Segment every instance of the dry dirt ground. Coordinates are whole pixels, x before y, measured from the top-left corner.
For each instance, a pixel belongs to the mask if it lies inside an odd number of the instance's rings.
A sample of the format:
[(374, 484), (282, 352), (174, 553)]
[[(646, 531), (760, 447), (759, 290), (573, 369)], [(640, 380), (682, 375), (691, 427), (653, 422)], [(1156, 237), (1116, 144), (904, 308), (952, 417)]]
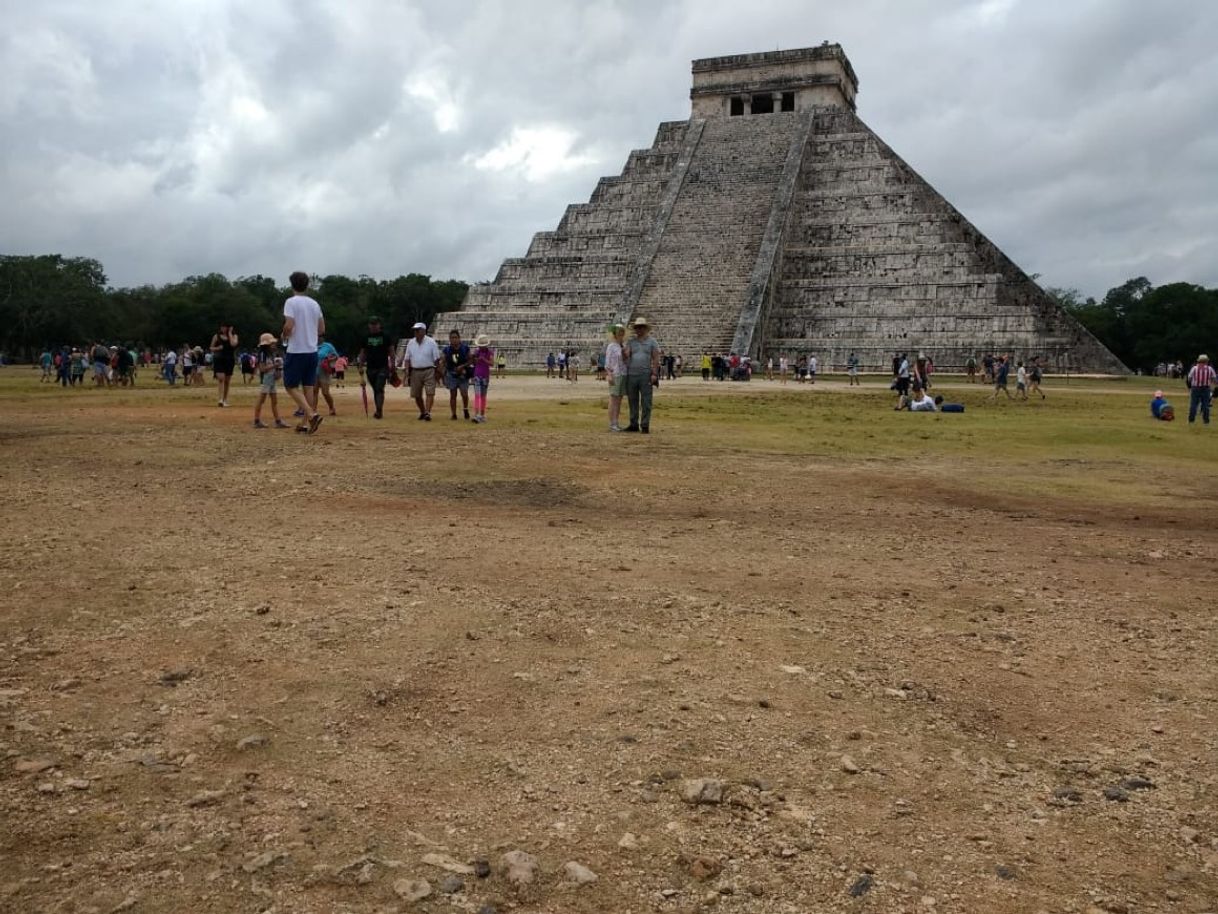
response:
[[(1033, 455), (1053, 484), (1039, 492), (1029, 465), (1006, 454), (1031, 412), (1004, 412), (992, 449), (938, 452), (920, 436), (897, 454), (823, 457), (798, 446), (752, 448), (748, 429), (771, 401), (802, 422), (799, 440), (832, 443), (845, 426), (777, 387), (663, 388), (652, 437), (605, 435), (598, 389), (532, 379), (492, 387), (491, 423), (414, 422), (397, 391), (385, 424), (365, 420), (352, 387), (315, 438), (248, 429), (250, 392), (221, 412), (208, 391), (54, 392), (0, 378), (0, 910), (7, 912), (739, 912), (1197, 912), (1218, 910), (1218, 738), (1214, 459), (1151, 464), (1051, 448)], [(820, 387), (898, 429), (880, 384), (862, 393)], [(729, 409), (740, 403), (739, 423), (708, 432), (689, 409)], [(503, 857), (515, 850), (530, 855), (510, 875)], [(1070, 410), (1068, 393), (1045, 408)]]

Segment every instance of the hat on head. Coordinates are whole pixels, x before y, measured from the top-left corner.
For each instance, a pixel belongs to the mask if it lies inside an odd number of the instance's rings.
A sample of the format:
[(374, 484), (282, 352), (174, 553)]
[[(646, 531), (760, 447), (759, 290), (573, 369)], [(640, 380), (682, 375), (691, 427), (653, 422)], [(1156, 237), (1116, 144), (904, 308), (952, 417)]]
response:
[(426, 330), (426, 325), (422, 322), (416, 322), (411, 329), (415, 330), (422, 329)]
[(381, 324), (381, 319), (377, 316), (369, 316), (367, 319), (367, 323), (370, 325), (375, 324)]
[(609, 329), (612, 334), (615, 334), (620, 331), (624, 331), (626, 328), (624, 324), (619, 322), (615, 322), (610, 325)]
[(631, 324), (632, 327), (650, 327), (650, 323), (645, 317), (639, 316), (634, 319)]
[(490, 340), (487, 334), (481, 333), (476, 336), (474, 342), (475, 346), (484, 348), (489, 346)]
[(277, 342), (277, 338), (270, 332), (263, 332), (259, 339), (259, 346), (271, 345)]
[(1198, 356), (1198, 362), (1208, 362), (1209, 360), (1208, 355), (1203, 353)]

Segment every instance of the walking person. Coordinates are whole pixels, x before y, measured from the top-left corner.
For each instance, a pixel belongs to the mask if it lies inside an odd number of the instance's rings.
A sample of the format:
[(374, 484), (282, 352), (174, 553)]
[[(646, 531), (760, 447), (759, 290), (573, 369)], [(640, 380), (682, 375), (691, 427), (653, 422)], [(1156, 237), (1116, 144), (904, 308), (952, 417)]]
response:
[(443, 348), (444, 366), (444, 384), (450, 395), (451, 420), (457, 420), (456, 406), (458, 391), (461, 395), (464, 420), (470, 420), (469, 403), (469, 389), (472, 364), (470, 347), (462, 342), (459, 330), (450, 331), (449, 344)]
[(209, 348), (212, 354), (213, 375), (217, 383), (218, 395), (218, 407), (228, 407), (227, 401), (232, 376), (235, 370), (236, 350), (238, 343), (238, 335), (231, 324), (221, 323), (218, 331), (213, 337)]
[(623, 347), (623, 355), (626, 365), (626, 395), (628, 399), (630, 422), (625, 431), (649, 434), (653, 395), (653, 386), (659, 384), (660, 350), (656, 341), (650, 337), (650, 325), (644, 317), (637, 317), (632, 324), (636, 336)]
[(1216, 375), (1207, 354), (1201, 354), (1186, 376), (1186, 382), (1190, 390), (1189, 424), (1193, 424), (1199, 411), (1206, 426), (1210, 423), (1213, 388), (1216, 382)]
[(498, 354), (496, 364), (496, 376), (500, 379), (506, 378), (506, 358), (504, 353), (501, 350)]
[(177, 377), (176, 373), (176, 369), (178, 358), (177, 352), (171, 348), (165, 354), (163, 360), (163, 371), (165, 379), (169, 386), (175, 386)]
[(910, 387), (910, 367), (908, 357), (903, 353), (898, 356), (895, 373), (896, 378), (894, 386), (900, 397), (904, 398), (908, 396)]
[(491, 378), (492, 369), (495, 359), (495, 352), (490, 346), (489, 337), (485, 334), (479, 334), (475, 339), (474, 343), (475, 349), (473, 355), (474, 423), (483, 423), (487, 421), (486, 416), (487, 395)]
[(700, 368), (703, 382), (710, 380), (712, 365), (712, 358), (707, 352), (702, 351), (700, 361)]
[(814, 355), (810, 355), (808, 358), (807, 367), (808, 377), (811, 384), (815, 384), (818, 368), (818, 358)]
[(289, 281), (294, 294), (285, 301), (283, 312), (285, 318), (281, 339), (287, 341), (283, 370), (284, 388), (302, 413), (303, 422), (296, 427), (296, 432), (314, 434), (322, 422), (322, 415), (317, 411), (315, 386), (317, 377), (319, 339), (325, 334), (325, 323), (320, 305), (311, 297), (305, 294), (309, 287), (309, 276), (303, 272), (297, 271), (291, 274)]
[(1041, 387), (1043, 373), (1039, 356), (1032, 360), (1031, 369), (1029, 373), (1029, 389), (1037, 393), (1041, 396), (1042, 400), (1047, 399)]
[[(609, 391), (608, 423), (610, 432), (621, 432), (619, 423), (622, 398), (625, 392), (626, 376), (626, 368), (623, 352), (623, 345), (626, 327), (622, 324), (616, 323), (611, 326), (612, 338), (605, 349), (605, 361)], [(704, 369), (703, 377), (704, 381), (710, 369)]]
[(996, 399), (1000, 393), (1005, 393), (1009, 401), (1013, 399), (1008, 387), (1008, 383), (1010, 368), (1010, 359), (1009, 355), (1002, 355), (996, 362), (994, 366), (994, 391), (990, 399)]
[(330, 389), (338, 355), (337, 348), (320, 334), (317, 354), (318, 360), (318, 370), (313, 392), (313, 403), (319, 403), (319, 395), (323, 398), (328, 407), (330, 416), (337, 416), (335, 405)]
[(253, 425), (254, 429), (264, 429), (269, 427), (261, 421), (261, 414), (265, 401), (269, 398), (275, 428), (285, 428), (289, 427), (282, 419), (278, 409), (276, 388), (278, 380), (282, 377), (284, 361), (279, 352), (278, 342), (272, 333), (264, 332), (259, 339), (259, 344), (255, 360), (255, 367), (258, 373), (260, 389), (254, 412)]
[(976, 383), (976, 375), (977, 361), (974, 355), (970, 354), (966, 361), (965, 365), (967, 377), (969, 383)]
[(367, 332), (358, 359), (363, 376), (372, 389), (375, 409), (373, 418), (379, 420), (383, 418), (385, 395), (385, 386), (392, 372), (393, 348), (389, 339), (383, 330), (380, 317), (370, 316), (367, 321)]
[(862, 386), (859, 377), (859, 359), (856, 353), (851, 352), (847, 360), (848, 386)]
[(546, 375), (547, 379), (553, 379), (555, 376), (556, 360), (553, 352), (549, 352), (546, 359)]
[(411, 394), (419, 410), (418, 421), (431, 421), (431, 411), (434, 404), (437, 372), (443, 370), (443, 356), (435, 340), (426, 333), (426, 324), (417, 321), (413, 326), (414, 337), (407, 343), (403, 366), (406, 370)]

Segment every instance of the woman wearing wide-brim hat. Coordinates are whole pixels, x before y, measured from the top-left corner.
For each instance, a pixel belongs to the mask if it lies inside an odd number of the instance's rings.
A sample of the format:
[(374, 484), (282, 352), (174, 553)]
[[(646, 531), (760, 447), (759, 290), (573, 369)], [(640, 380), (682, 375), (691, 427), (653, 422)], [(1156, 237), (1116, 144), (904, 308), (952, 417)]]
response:
[(658, 384), (660, 352), (658, 344), (650, 335), (650, 324), (645, 317), (636, 317), (631, 325), (635, 333), (635, 338), (626, 343), (623, 349), (623, 356), (626, 363), (626, 395), (629, 405), (630, 423), (624, 431), (649, 434), (654, 384)]
[(474, 414), (472, 418), (475, 423), (486, 423), (486, 414), (487, 394), (491, 377), (492, 367), (495, 362), (495, 351), (491, 348), (489, 337), (484, 333), (480, 333), (475, 337), (474, 344), (475, 349), (472, 358), (474, 369), (473, 380), (474, 394)]
[(608, 414), (609, 432), (621, 432), (619, 423), (622, 398), (625, 392), (626, 377), (623, 350), (626, 328), (624, 324), (616, 323), (610, 326), (610, 340), (606, 347), (604, 361), (609, 388), (609, 403)]

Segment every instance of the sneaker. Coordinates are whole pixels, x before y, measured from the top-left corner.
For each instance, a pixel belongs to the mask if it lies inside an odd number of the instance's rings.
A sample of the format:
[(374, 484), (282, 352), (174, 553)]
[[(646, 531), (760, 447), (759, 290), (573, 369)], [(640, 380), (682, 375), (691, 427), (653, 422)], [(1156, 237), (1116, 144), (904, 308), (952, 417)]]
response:
[(269, 427), (264, 423), (260, 420), (253, 420), (253, 427), (256, 429), (265, 429)]
[(223, 400), (219, 400), (217, 404), (218, 407), (222, 408), (226, 406), (226, 404)]
[(470, 420), (471, 418), (468, 408), (463, 410), (464, 418), (466, 420)]
[(649, 426), (641, 426), (639, 430), (641, 434), (649, 434)]
[(274, 425), (275, 428), (279, 428), (281, 429), (290, 427), (289, 425), (281, 420), (276, 419)]
[(619, 425), (613, 424), (609, 426), (609, 432), (621, 432), (622, 430)]
[(382, 413), (378, 411), (374, 413), (373, 418), (377, 420), (379, 420), (383, 418)]
[[(458, 419), (457, 414), (453, 413), (450, 418), (452, 421), (456, 421)], [(465, 417), (468, 418), (468, 412)]]
[(296, 433), (308, 434), (310, 430), (308, 424), (304, 425), (298, 425), (294, 427)]
[(430, 413), (425, 413), (422, 417), (424, 421), (428, 421), (428, 422), (432, 421), (432, 417)]
[(302, 418), (306, 415), (304, 409), (298, 409), (293, 413), (293, 417), (298, 418)]
[(623, 431), (629, 433), (635, 433), (639, 432), (639, 427), (636, 425), (628, 425)]
[(323, 420), (323, 418), (320, 413), (316, 413), (309, 419), (308, 430), (311, 435), (316, 432)]

